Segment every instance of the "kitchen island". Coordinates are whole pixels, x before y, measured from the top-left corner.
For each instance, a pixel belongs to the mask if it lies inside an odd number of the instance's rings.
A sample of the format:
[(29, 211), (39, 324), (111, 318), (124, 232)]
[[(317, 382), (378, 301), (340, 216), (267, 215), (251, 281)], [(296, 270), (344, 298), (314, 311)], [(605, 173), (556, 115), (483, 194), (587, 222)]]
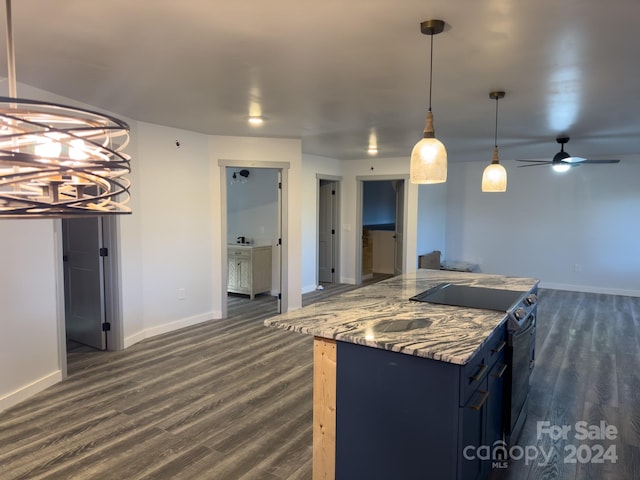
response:
[(266, 320), (264, 325), (314, 335), (313, 464), (314, 478), (386, 478), (478, 479), (487, 475), (486, 463), (478, 459), (474, 449), (500, 438), (503, 403), (503, 375), (506, 369), (504, 350), (508, 312), (414, 302), (409, 298), (443, 283), (523, 292), (523, 296), (537, 288), (538, 280), (495, 275), (429, 270), (419, 270), (340, 295), (301, 309)]

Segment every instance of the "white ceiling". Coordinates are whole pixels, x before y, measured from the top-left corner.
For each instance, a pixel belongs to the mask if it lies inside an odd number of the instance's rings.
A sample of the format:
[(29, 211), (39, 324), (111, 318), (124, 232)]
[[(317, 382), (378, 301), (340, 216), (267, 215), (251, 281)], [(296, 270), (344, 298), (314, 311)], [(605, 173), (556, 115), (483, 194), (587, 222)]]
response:
[[(370, 132), (376, 132), (380, 157), (408, 157), (415, 142), (421, 138), (428, 101), (429, 37), (420, 33), (419, 22), (436, 17), (447, 22), (447, 31), (434, 37), (433, 106), (437, 136), (446, 144), (450, 161), (490, 161), (494, 135), (495, 105), (488, 92), (498, 89), (508, 92), (499, 105), (499, 141), (502, 159), (551, 157), (559, 149), (554, 140), (561, 132), (572, 136), (567, 149), (574, 155), (592, 158), (640, 157), (640, 109), (640, 64), (638, 60), (640, 8), (639, 0), (249, 0), (53, 0), (17, 0), (13, 2), (13, 21), (18, 82), (38, 87), (137, 120), (210, 134), (301, 138), (303, 152), (340, 159), (365, 158)], [(260, 129), (247, 125), (251, 105), (258, 105), (267, 121)], [(6, 76), (6, 57), (2, 48), (0, 74)], [(0, 94), (8, 94), (3, 81)]]

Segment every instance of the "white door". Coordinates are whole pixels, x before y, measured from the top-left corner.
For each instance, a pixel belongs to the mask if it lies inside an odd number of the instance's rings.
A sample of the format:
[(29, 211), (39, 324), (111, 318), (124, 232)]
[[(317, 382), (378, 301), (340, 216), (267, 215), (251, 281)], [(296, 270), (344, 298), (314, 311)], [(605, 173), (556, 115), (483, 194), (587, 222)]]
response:
[(336, 224), (337, 220), (337, 181), (320, 180), (319, 187), (319, 211), (318, 234), (318, 280), (321, 282), (334, 283), (336, 275), (335, 261), (337, 252), (337, 228)]
[(394, 274), (399, 275), (403, 273), (403, 253), (404, 231), (404, 180), (396, 180), (393, 182), (396, 196), (396, 205), (394, 241)]
[(102, 329), (106, 320), (105, 314), (103, 260), (101, 255), (102, 241), (102, 220), (99, 216), (90, 218), (71, 218), (62, 220), (65, 304), (66, 339), (102, 350), (106, 349), (106, 332)]

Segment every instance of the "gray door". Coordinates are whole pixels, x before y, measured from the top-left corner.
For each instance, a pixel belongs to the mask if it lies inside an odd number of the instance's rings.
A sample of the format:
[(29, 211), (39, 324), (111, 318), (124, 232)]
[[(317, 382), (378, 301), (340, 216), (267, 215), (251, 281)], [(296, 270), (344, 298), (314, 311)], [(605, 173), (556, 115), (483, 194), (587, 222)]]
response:
[(397, 180), (393, 182), (396, 196), (395, 232), (394, 233), (394, 274), (399, 275), (403, 273), (403, 257), (404, 229), (404, 180)]
[(65, 298), (65, 319), (67, 340), (79, 343), (103, 350), (107, 347), (103, 324), (105, 322), (103, 260), (99, 253), (102, 246), (102, 220), (99, 216), (91, 218), (74, 218), (62, 220)]
[(282, 216), (282, 171), (280, 168), (277, 172), (277, 179), (278, 183), (277, 190), (277, 228), (278, 236), (277, 247), (278, 265), (276, 269), (278, 294), (277, 297), (277, 312), (278, 314), (282, 313), (282, 272), (283, 268), (282, 247), (283, 229), (282, 225), (283, 221)]
[(318, 278), (320, 282), (334, 283), (336, 270), (335, 265), (335, 261), (337, 254), (337, 237), (336, 233), (337, 225), (337, 198), (336, 194), (337, 182), (325, 180), (320, 180), (319, 189), (319, 211), (318, 234)]

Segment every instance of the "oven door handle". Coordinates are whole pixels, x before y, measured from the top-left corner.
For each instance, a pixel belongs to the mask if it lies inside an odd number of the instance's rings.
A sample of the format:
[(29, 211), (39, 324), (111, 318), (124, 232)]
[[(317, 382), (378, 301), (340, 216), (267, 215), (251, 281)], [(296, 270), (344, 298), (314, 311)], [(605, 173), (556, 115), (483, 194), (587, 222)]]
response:
[(498, 379), (502, 377), (505, 372), (507, 368), (507, 364), (503, 364), (499, 372), (492, 374), (491, 376)]
[(492, 352), (495, 354), (499, 353), (503, 350), (506, 345), (506, 341), (503, 340), (497, 347), (491, 349), (491, 353)]

